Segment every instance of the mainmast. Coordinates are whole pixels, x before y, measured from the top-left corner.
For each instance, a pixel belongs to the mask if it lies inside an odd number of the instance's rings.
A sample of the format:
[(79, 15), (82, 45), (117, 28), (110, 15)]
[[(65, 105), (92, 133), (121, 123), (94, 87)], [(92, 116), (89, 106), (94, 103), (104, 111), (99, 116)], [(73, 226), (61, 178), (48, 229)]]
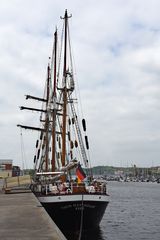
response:
[(67, 11), (66, 9), (65, 13), (63, 20), (64, 18), (64, 30), (65, 34), (64, 39), (64, 60), (63, 77), (63, 108), (63, 112), (62, 129), (62, 166), (66, 165), (65, 164), (66, 150), (66, 125), (67, 107), (67, 85), (66, 81), (67, 77), (66, 71), (67, 73), (67, 42), (68, 38), (67, 34), (68, 26), (68, 18), (72, 16), (68, 16)]

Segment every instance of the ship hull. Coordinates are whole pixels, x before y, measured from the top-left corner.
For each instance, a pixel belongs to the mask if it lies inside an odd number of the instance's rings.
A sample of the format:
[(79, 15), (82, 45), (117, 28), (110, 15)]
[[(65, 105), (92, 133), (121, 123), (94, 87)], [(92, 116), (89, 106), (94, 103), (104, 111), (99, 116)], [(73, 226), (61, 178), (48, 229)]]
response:
[(56, 224), (61, 230), (76, 230), (80, 229), (81, 224), (83, 228), (84, 229), (89, 229), (93, 228), (98, 227), (103, 216), (106, 208), (109, 202), (108, 199), (108, 195), (82, 194), (74, 195), (70, 194), (72, 195), (53, 196), (49, 196), (39, 197), (38, 198), (42, 205), (53, 220)]

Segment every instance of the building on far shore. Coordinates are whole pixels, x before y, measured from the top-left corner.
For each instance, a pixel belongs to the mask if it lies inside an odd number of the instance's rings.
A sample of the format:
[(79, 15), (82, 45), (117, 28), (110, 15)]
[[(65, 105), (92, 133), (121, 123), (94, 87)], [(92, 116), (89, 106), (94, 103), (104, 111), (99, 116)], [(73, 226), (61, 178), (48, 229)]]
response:
[(11, 177), (12, 175), (13, 160), (9, 159), (0, 159), (0, 178)]
[(0, 178), (13, 177), (19, 176), (22, 175), (22, 172), (19, 166), (13, 166), (13, 160), (9, 159), (0, 159)]

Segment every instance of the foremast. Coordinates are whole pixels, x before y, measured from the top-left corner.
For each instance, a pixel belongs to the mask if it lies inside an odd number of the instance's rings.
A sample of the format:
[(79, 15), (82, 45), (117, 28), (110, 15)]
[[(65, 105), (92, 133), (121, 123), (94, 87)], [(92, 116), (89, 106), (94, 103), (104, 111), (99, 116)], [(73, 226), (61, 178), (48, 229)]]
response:
[(52, 172), (56, 171), (55, 170), (55, 166), (56, 158), (55, 160), (56, 152), (56, 89), (57, 73), (57, 28), (54, 34), (54, 54), (53, 59), (54, 57), (54, 72), (53, 89), (53, 113), (52, 117), (53, 115), (52, 130), (52, 158), (51, 162), (52, 168)]
[(49, 114), (48, 110), (49, 106), (49, 102), (50, 86), (50, 67), (48, 63), (47, 74), (47, 89), (46, 104), (46, 112), (45, 127), (45, 140), (46, 142), (45, 146), (46, 144), (45, 153), (45, 171), (48, 172), (48, 162), (49, 158), (48, 160), (49, 152)]

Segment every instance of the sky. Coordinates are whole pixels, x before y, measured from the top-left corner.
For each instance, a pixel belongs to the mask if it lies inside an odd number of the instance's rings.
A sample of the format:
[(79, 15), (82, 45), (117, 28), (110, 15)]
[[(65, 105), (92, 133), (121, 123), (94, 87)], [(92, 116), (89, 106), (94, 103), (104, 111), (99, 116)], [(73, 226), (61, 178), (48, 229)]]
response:
[(0, 142), (0, 159), (13, 159), (15, 165), (21, 165), (24, 160), (27, 167), (33, 167), (33, 159), (37, 134), (32, 131), (22, 131), (15, 125), (19, 124), (30, 125), (35, 122), (35, 113), (20, 111), (19, 106), (26, 105), (24, 94), (43, 96), (43, 89), (46, 76), (46, 69), (48, 62), (48, 58), (51, 54), (53, 37), (55, 27), (61, 28), (62, 22), (61, 18), (66, 8), (72, 15), (70, 22), (70, 29), (77, 77), (81, 94), (81, 100), (84, 116), (87, 122), (87, 126), (90, 146), (90, 157), (93, 166), (100, 165), (109, 165), (123, 167), (136, 165), (142, 167), (160, 166), (160, 16), (159, 12), (160, 6), (160, 0), (82, 0), (11, 0), (0, 0), (0, 131), (1, 135)]

